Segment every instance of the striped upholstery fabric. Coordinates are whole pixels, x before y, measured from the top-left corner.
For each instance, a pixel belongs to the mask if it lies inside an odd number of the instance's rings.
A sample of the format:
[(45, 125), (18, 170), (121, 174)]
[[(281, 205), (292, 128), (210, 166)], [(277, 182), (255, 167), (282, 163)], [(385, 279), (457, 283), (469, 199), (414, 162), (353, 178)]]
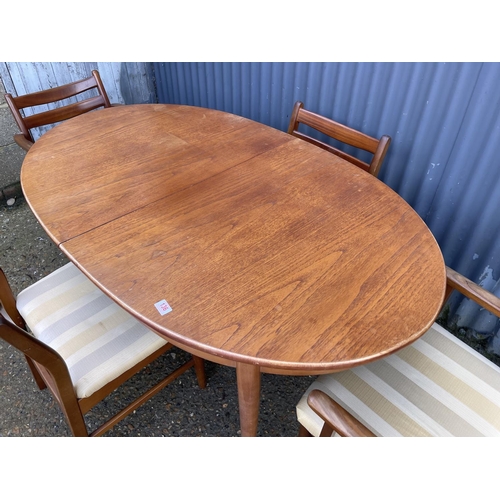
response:
[(167, 343), (135, 319), (104, 294), (73, 265), (69, 263), (21, 292), (17, 299), (17, 307), (34, 336), (50, 346), (63, 357), (68, 367), (78, 398), (87, 397)]
[(398, 352), (381, 360), (343, 372), (320, 376), (308, 389), (297, 406), (297, 416), (300, 423), (313, 435), (318, 436), (324, 423), (307, 405), (307, 395), (313, 389), (321, 390), (330, 396), (378, 436), (500, 436), (500, 371), (498, 367), (435, 323), (430, 330), (414, 343)]

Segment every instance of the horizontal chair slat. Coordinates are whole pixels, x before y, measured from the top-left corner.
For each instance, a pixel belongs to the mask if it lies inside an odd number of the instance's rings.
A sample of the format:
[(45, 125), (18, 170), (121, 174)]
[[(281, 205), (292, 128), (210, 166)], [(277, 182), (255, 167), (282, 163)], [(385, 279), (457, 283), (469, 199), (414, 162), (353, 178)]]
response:
[(25, 122), (28, 128), (32, 128), (54, 123), (55, 120), (60, 121), (66, 120), (88, 111), (104, 106), (104, 99), (100, 96), (96, 96), (85, 100), (34, 115), (25, 117)]
[(374, 154), (378, 147), (379, 141), (361, 132), (353, 130), (341, 124), (333, 122), (326, 123), (326, 119), (306, 110), (302, 109), (299, 112), (298, 118), (299, 122), (309, 125), (330, 136), (335, 135), (343, 142), (346, 142), (356, 147)]
[(97, 87), (94, 78), (87, 79), (53, 88), (13, 98), (17, 107), (20, 109), (27, 107), (36, 106), (68, 98), (81, 93), (85, 91)]

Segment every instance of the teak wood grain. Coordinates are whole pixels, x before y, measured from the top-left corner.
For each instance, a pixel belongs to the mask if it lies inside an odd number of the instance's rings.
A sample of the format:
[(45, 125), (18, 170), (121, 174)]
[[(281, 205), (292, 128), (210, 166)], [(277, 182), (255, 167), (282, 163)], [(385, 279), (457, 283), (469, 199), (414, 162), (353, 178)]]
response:
[[(237, 367), (243, 435), (255, 434), (258, 372), (301, 375), (326, 373), (345, 369), (383, 357), (417, 339), (430, 327), (439, 311), (445, 292), (445, 267), (439, 247), (423, 221), (405, 201), (379, 180), (344, 160), (288, 134), (238, 116), (203, 108), (169, 105), (136, 105), (99, 110), (65, 122), (42, 136), (31, 149), (23, 164), (21, 178), (26, 198), (46, 231), (75, 264), (113, 299), (174, 344), (207, 359)], [(153, 305), (164, 298), (173, 310), (162, 317)]]

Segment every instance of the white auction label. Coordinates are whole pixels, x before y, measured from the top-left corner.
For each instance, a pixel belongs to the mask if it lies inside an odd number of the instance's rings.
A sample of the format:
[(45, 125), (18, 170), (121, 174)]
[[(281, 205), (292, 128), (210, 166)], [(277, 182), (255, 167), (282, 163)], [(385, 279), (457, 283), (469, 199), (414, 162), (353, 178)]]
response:
[(165, 299), (164, 299), (154, 304), (156, 308), (162, 316), (172, 311), (171, 307)]

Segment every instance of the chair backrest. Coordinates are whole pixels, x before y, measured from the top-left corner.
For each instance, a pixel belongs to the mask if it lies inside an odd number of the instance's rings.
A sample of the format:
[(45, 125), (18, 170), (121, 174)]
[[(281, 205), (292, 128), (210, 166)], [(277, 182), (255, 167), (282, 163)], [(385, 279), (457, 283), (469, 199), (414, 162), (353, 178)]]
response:
[[(6, 101), (22, 134), (13, 137), (22, 148), (28, 151), (34, 141), (31, 129), (63, 121), (100, 107), (112, 107), (98, 71), (94, 70), (89, 78), (78, 81), (61, 86), (25, 95), (14, 97), (10, 93), (5, 94)], [(24, 108), (39, 106), (65, 100), (92, 89), (97, 89), (97, 95), (69, 104), (62, 104), (54, 109), (40, 112), (25, 117), (21, 112)]]
[[(302, 102), (297, 101), (294, 106), (289, 125), (288, 133), (324, 149), (350, 162), (377, 177), (391, 141), (390, 137), (384, 134), (379, 140), (363, 133), (305, 109)], [(373, 154), (371, 162), (367, 163), (328, 144), (299, 131), (298, 128), (301, 123), (310, 127), (338, 141)]]

